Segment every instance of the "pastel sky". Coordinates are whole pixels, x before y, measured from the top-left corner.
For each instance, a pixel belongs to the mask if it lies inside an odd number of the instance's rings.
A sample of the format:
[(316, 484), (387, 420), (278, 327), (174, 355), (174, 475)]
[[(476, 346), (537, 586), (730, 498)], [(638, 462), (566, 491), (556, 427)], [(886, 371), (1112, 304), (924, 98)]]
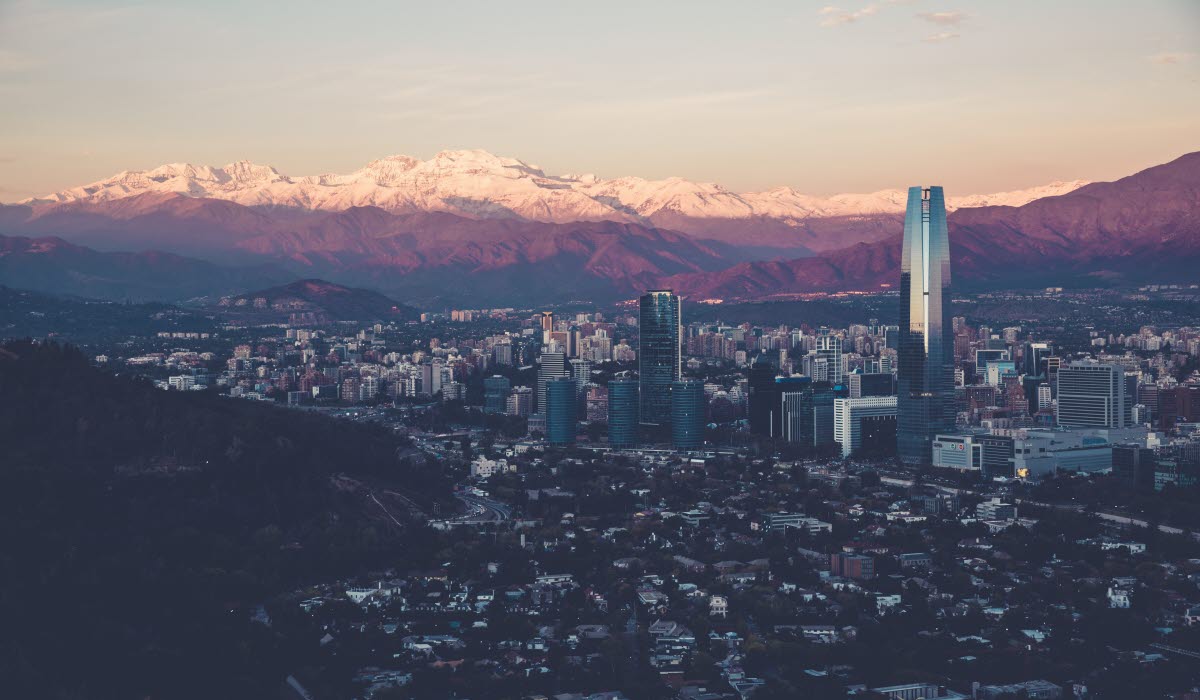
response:
[(444, 149), (479, 148), (539, 164), (550, 173), (594, 172), (602, 176), (686, 177), (750, 191), (785, 184), (817, 195), (934, 183), (963, 194), (1015, 189), (1059, 179), (1112, 179), (1200, 148), (1200, 2), (1189, 0), (801, 1), (471, 2), (233, 1), (143, 2), (0, 0), (0, 200), (12, 201), (167, 162), (222, 164), (245, 157), (295, 175), (350, 171), (379, 156), (402, 153), (424, 158)]

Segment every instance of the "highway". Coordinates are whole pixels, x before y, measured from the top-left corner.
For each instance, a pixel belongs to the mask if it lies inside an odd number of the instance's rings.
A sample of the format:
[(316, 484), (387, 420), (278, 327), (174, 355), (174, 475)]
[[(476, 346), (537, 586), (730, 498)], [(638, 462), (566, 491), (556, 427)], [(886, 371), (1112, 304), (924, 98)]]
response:
[(455, 496), (467, 506), (469, 513), (453, 518), (450, 522), (462, 524), (474, 524), (505, 521), (511, 518), (511, 509), (504, 504), (494, 500), (462, 492), (456, 492)]
[[(1140, 527), (1149, 527), (1148, 521), (1117, 513), (1102, 511), (1095, 511), (1096, 516), (1107, 521), (1123, 525), (1130, 525)], [(1084, 511), (1084, 506), (1080, 504), (1058, 504), (1022, 499), (1014, 499), (1015, 504), (1080, 512)], [(978, 493), (974, 490), (945, 486), (934, 483), (927, 483), (926, 485), (946, 493), (961, 494), (965, 493), (972, 494)], [(892, 477), (880, 476), (881, 483), (906, 488), (914, 485), (914, 481)], [(1184, 534), (1186, 530), (1173, 526), (1160, 524), (1157, 529), (1166, 534)], [(1200, 540), (1200, 533), (1190, 533), (1194, 539)]]

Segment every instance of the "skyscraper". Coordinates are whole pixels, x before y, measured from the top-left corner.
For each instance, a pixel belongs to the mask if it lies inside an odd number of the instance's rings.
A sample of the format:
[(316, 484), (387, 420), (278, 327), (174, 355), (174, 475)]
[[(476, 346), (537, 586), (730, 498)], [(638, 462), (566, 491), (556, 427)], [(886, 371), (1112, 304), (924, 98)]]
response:
[(637, 444), (639, 423), (638, 418), (639, 407), (638, 390), (638, 382), (631, 379), (619, 379), (609, 382), (608, 413), (609, 443), (613, 448), (631, 447)]
[[(862, 398), (838, 398), (834, 400), (834, 441), (840, 444), (842, 457), (850, 457), (864, 447), (863, 435), (864, 429), (871, 427), (873, 421), (884, 419), (892, 419), (891, 427), (894, 431), (897, 406), (896, 396), (871, 396)], [(870, 445), (870, 452), (888, 452), (892, 451), (881, 445)]]
[(882, 373), (861, 373), (856, 371), (845, 375), (849, 398), (859, 398), (875, 396), (895, 396), (895, 378), (890, 372)]
[(674, 382), (671, 391), (671, 425), (672, 445), (677, 450), (697, 450), (703, 446), (706, 411), (706, 404), (703, 381), (693, 379), (687, 379)]
[(1121, 366), (1088, 362), (1073, 362), (1060, 368), (1057, 374), (1057, 423), (1064, 427), (1098, 427), (1119, 428), (1128, 425), (1126, 386), (1124, 370)]
[(492, 413), (505, 413), (507, 401), (511, 386), (510, 380), (506, 377), (499, 375), (494, 375), (484, 379), (485, 412)]
[(666, 424), (671, 418), (671, 385), (681, 378), (681, 299), (670, 290), (651, 290), (640, 298), (640, 346), (638, 355), (640, 360), (640, 420), (645, 423)]
[(565, 353), (559, 352), (545, 352), (541, 354), (537, 382), (537, 405), (536, 410), (541, 413), (545, 413), (547, 405), (547, 383), (556, 378), (569, 376), (566, 361)]
[(936, 187), (913, 187), (909, 189), (902, 250), (900, 317), (898, 346), (898, 409), (897, 448), (901, 461), (910, 464), (929, 464), (932, 459), (932, 442), (936, 434), (952, 430), (955, 425), (953, 335), (950, 308), (951, 275), (947, 225), (943, 188)]
[(576, 382), (578, 392), (582, 395), (586, 390), (586, 385), (591, 381), (592, 361), (578, 358), (569, 360), (569, 369), (568, 373)]
[(777, 404), (770, 409), (770, 437), (808, 446), (813, 446), (814, 432), (812, 404), (813, 382), (811, 377), (803, 376), (792, 376), (774, 378), (775, 390), (773, 396)]
[(817, 344), (815, 349), (816, 357), (826, 361), (826, 375), (823, 379), (814, 376), (814, 380), (825, 380), (835, 385), (843, 383), (843, 351), (841, 338), (826, 331), (816, 337)]
[(510, 393), (506, 402), (506, 414), (511, 415), (524, 417), (532, 414), (533, 393), (533, 389), (525, 386), (518, 386), (512, 388)]
[(576, 358), (580, 357), (580, 347), (581, 333), (580, 328), (576, 325), (571, 325), (567, 331), (567, 336), (566, 351), (569, 358)]
[(772, 417), (779, 406), (779, 390), (776, 385), (777, 368), (772, 364), (768, 355), (764, 353), (757, 356), (749, 371), (749, 422), (751, 432), (758, 435), (769, 436), (773, 435), (772, 426)]
[(1048, 343), (1038, 342), (1028, 342), (1023, 345), (1022, 364), (1022, 372), (1027, 375), (1036, 376), (1041, 375), (1044, 368), (1044, 359), (1053, 353), (1053, 349)]
[(547, 382), (546, 390), (547, 402), (545, 411), (548, 442), (555, 445), (565, 445), (575, 442), (577, 407), (576, 383), (569, 377), (558, 377)]

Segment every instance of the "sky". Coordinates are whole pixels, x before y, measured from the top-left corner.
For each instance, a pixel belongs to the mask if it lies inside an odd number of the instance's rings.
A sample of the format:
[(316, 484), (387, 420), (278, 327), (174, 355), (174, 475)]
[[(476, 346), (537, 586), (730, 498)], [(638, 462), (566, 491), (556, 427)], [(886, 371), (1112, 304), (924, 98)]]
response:
[(0, 201), (10, 202), (102, 179), (119, 172), (177, 162), (220, 165), (244, 158), (295, 175), (351, 171), (378, 157), (401, 153), (425, 159), (445, 149), (479, 148), (539, 165), (549, 173), (595, 173), (600, 176), (685, 177), (748, 192), (786, 184), (816, 196), (936, 183), (962, 195), (1017, 189), (1062, 179), (1110, 180), (1200, 149), (1200, 2), (1189, 0), (980, 1), (918, 0), (607, 2), (338, 2), (274, 1), (136, 2), (0, 0)]

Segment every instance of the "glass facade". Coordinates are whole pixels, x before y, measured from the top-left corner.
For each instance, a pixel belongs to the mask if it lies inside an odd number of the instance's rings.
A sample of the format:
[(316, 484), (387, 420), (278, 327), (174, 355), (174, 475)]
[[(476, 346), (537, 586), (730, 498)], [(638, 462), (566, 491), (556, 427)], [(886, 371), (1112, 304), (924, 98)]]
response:
[(704, 443), (704, 433), (707, 403), (705, 398), (703, 381), (695, 380), (682, 380), (673, 383), (671, 390), (671, 425), (672, 445), (677, 450), (697, 450), (702, 448)]
[(505, 413), (511, 386), (510, 380), (506, 377), (499, 375), (494, 375), (484, 379), (485, 412), (492, 413)]
[(639, 349), (640, 387), (640, 420), (645, 423), (662, 424), (669, 422), (672, 408), (671, 397), (671, 384), (681, 379), (681, 299), (669, 290), (651, 290), (640, 298), (640, 345)]
[(615, 448), (633, 447), (638, 443), (638, 425), (639, 401), (638, 382), (631, 379), (612, 380), (608, 385), (608, 415), (609, 445)]
[(897, 448), (900, 459), (906, 464), (930, 464), (932, 460), (932, 445), (935, 434), (951, 431), (955, 426), (953, 332), (950, 310), (951, 275), (944, 193), (941, 187), (910, 187), (908, 197), (902, 250), (900, 316), (898, 347), (898, 413)]
[(547, 407), (546, 413), (547, 437), (550, 444), (559, 445), (571, 444), (575, 441), (576, 429), (576, 409), (577, 403), (576, 384), (571, 378), (563, 377), (550, 380), (546, 385)]
[(537, 383), (537, 411), (543, 413), (547, 411), (547, 387), (549, 382), (557, 378), (568, 376), (568, 371), (565, 353), (559, 352), (543, 352), (540, 356)]
[(751, 432), (758, 435), (769, 436), (773, 435), (772, 418), (779, 409), (779, 391), (776, 385), (777, 368), (773, 365), (767, 354), (763, 353), (757, 356), (749, 371), (749, 422)]

